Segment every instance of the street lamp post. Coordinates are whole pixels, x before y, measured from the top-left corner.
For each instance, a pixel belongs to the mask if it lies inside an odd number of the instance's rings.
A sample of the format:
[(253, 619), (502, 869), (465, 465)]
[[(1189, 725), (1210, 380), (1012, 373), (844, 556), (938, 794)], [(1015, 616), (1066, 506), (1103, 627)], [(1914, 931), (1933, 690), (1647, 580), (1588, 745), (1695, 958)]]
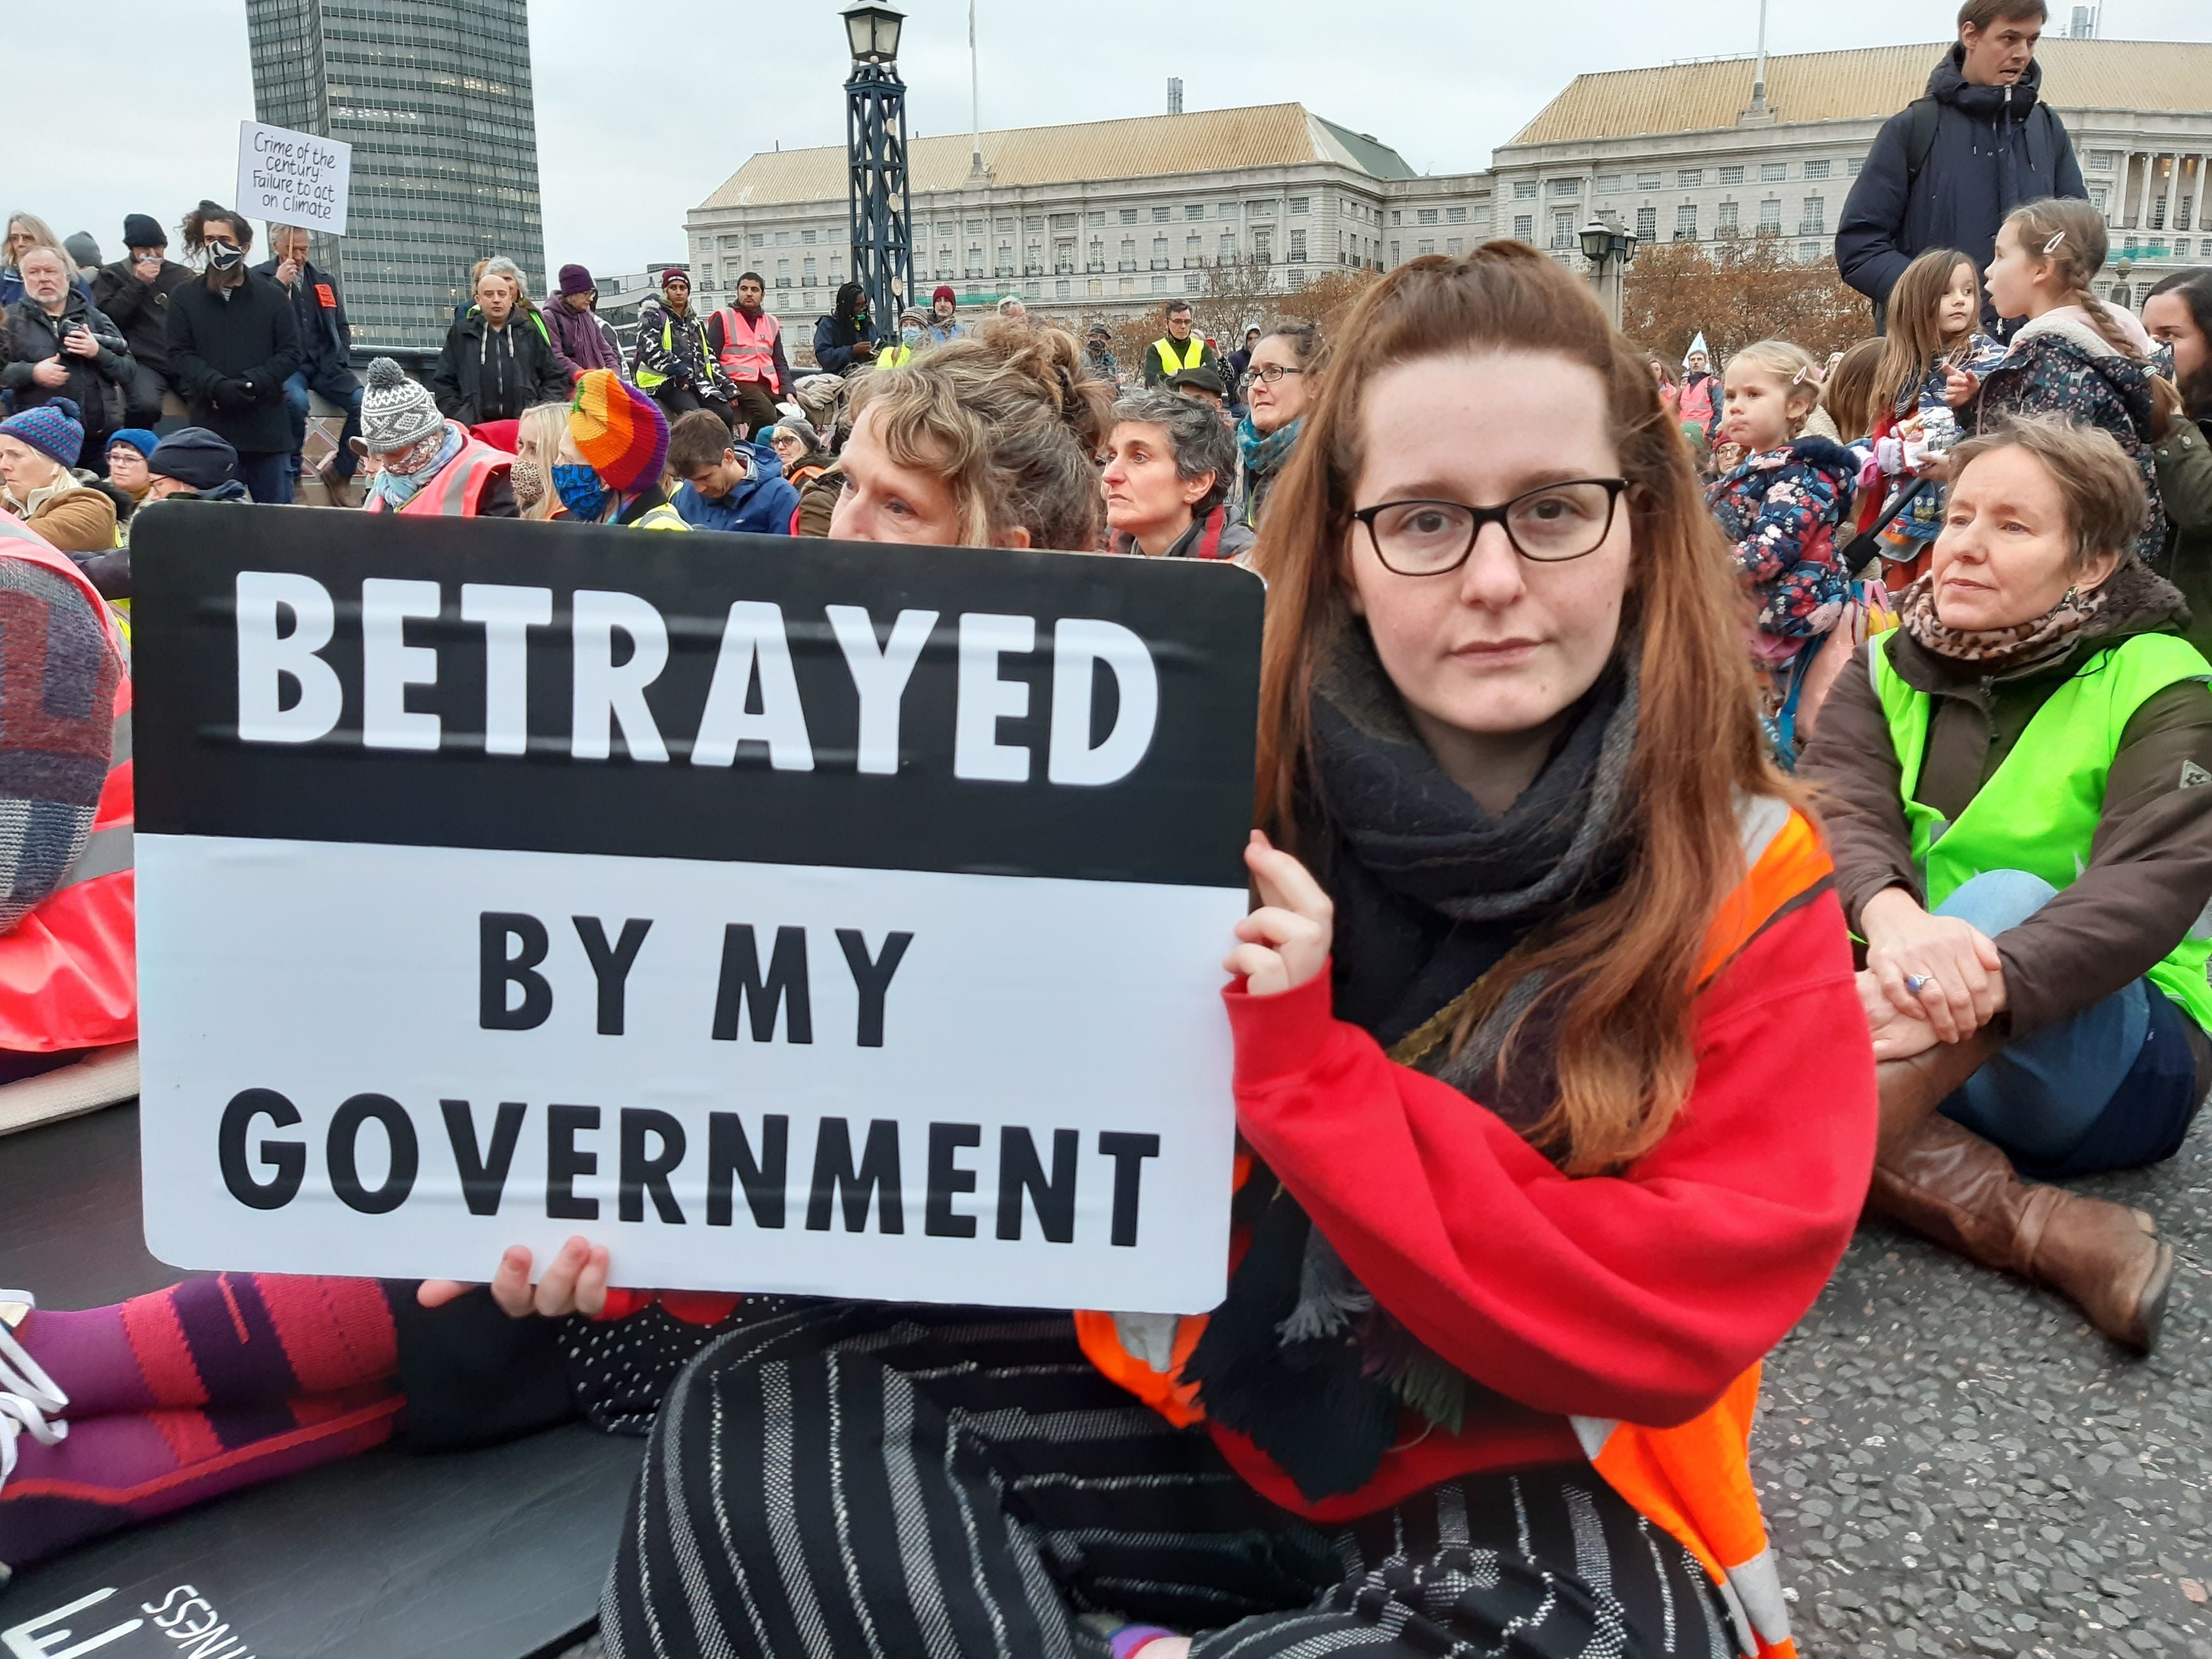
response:
[(1580, 246), (1590, 267), (1594, 287), (1613, 328), (1622, 326), (1626, 268), (1634, 258), (1639, 238), (1609, 211), (1594, 219), (1579, 232)]
[(842, 12), (853, 64), (847, 84), (848, 146), (848, 222), (853, 276), (866, 295), (873, 331), (879, 343), (895, 334), (897, 309), (912, 290), (911, 210), (904, 116), (905, 88), (896, 67), (903, 12), (874, 0), (859, 0)]

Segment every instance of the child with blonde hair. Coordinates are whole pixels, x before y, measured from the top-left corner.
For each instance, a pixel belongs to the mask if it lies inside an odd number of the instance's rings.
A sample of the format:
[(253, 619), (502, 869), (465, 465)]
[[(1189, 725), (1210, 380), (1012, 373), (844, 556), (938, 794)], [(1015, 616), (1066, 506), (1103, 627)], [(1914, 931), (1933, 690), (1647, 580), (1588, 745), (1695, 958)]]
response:
[(1793, 697), (1823, 640), (1842, 617), (1850, 589), (1835, 537), (1850, 504), (1861, 462), (1849, 448), (1805, 431), (1823, 392), (1819, 366), (1802, 347), (1771, 339), (1738, 350), (1728, 363), (1718, 459), (1723, 473), (1709, 488), (1706, 499), (1730, 545), (1738, 578), (1757, 608), (1750, 641), (1753, 659), (1767, 677), (1767, 708), (1778, 753), (1789, 756), (1795, 712)]

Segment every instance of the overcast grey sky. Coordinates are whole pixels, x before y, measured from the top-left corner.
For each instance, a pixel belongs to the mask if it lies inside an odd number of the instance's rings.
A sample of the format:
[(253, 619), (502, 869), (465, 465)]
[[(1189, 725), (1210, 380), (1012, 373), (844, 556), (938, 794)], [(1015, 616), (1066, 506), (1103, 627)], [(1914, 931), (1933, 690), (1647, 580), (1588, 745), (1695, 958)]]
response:
[[(1396, 147), (1417, 169), (1442, 172), (1479, 167), (1577, 74), (1753, 50), (1759, 0), (1376, 0), (1353, 6), (1339, 0), (977, 0), (986, 128), (1109, 118), (1164, 111), (1167, 74), (1181, 72), (1192, 110), (1291, 100)], [(842, 143), (845, 54), (838, 0), (625, 7), (603, 0), (531, 0), (546, 257), (611, 274), (682, 256), (682, 217), (757, 149)], [(72, 0), (68, 32), (96, 64), (67, 96), (32, 100), (0, 137), (6, 208), (39, 211), (62, 234), (88, 228), (112, 258), (125, 212), (148, 210), (171, 225), (203, 194), (227, 200), (235, 180), (236, 121), (253, 114), (243, 0)], [(1947, 39), (1956, 0), (1771, 0), (1769, 49), (1777, 53)], [(967, 0), (911, 0), (902, 58), (912, 130), (923, 135), (968, 130)], [(2212, 41), (2209, 0), (2106, 0), (2105, 37)], [(2053, 0), (2054, 21), (2063, 27), (2070, 0)]]

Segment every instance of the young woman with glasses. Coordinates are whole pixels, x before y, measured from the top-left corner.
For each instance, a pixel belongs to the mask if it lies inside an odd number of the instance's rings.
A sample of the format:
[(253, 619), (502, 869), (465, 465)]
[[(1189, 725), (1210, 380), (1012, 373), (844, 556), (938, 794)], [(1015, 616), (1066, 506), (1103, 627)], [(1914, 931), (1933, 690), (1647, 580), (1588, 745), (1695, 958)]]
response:
[(1270, 490), (1296, 450), (1304, 414), (1315, 392), (1326, 356), (1320, 333), (1314, 323), (1287, 319), (1271, 325), (1250, 350), (1244, 388), (1249, 410), (1237, 427), (1243, 478), (1240, 516), (1247, 526), (1257, 527)]

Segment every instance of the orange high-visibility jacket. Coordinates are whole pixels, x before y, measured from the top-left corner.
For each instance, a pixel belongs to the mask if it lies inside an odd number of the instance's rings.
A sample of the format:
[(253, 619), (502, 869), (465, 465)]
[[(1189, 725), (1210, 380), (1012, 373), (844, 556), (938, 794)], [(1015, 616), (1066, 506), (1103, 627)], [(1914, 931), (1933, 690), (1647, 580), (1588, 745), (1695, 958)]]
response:
[[(485, 490), (495, 478), (505, 476), (515, 458), (470, 436), (449, 462), (398, 510), (401, 515), (448, 516), (478, 516)], [(380, 498), (372, 494), (365, 504), (366, 510), (377, 513), (388, 510)]]

